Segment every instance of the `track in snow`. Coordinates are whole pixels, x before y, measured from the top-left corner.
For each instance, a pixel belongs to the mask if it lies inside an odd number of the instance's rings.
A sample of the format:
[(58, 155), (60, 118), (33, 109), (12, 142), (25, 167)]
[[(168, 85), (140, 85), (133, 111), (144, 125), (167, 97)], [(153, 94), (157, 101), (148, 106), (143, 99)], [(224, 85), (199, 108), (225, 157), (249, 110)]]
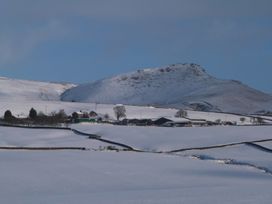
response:
[(263, 172), (272, 176), (272, 170), (268, 169), (269, 168), (259, 166), (246, 162), (239, 161), (232, 159), (226, 159), (214, 158), (210, 156), (204, 155), (193, 155), (189, 157), (195, 158), (201, 160), (209, 161), (213, 161), (219, 163), (221, 163), (229, 165), (238, 165), (253, 168), (259, 171)]

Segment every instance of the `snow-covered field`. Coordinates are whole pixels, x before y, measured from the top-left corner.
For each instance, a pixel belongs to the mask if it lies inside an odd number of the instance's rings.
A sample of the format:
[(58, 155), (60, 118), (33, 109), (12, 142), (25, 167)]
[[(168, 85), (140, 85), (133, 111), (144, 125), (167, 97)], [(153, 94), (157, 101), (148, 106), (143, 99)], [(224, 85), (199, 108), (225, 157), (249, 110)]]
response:
[(75, 135), (72, 131), (66, 130), (61, 130), (39, 129), (16, 128), (4, 127), (0, 127), (0, 146), (15, 147), (83, 147), (96, 149), (101, 146), (105, 146), (107, 144), (94, 140), (87, 140), (86, 137)]
[[(29, 113), (29, 111), (32, 107), (39, 111), (49, 114), (54, 111), (59, 111), (60, 109), (64, 109), (66, 113), (70, 114), (75, 111), (80, 111), (80, 110), (89, 112), (90, 111), (95, 111), (101, 114), (109, 114), (110, 116), (115, 118), (113, 110), (114, 105), (103, 104), (87, 103), (75, 103), (71, 102), (51, 101), (12, 101), (8, 102), (6, 101), (0, 100), (0, 110), (2, 117), (5, 111), (9, 109), (15, 116), (18, 115), (27, 116)], [(125, 106), (127, 113), (127, 118), (148, 118), (169, 117), (173, 117), (177, 111), (176, 109), (166, 109), (150, 107), (142, 106)]]
[[(100, 148), (108, 144), (75, 134), (68, 130), (49, 130), (0, 127), (0, 146), (57, 147), (88, 147), (86, 151), (76, 150), (43, 151), (11, 150), (0, 150), (0, 203), (24, 204), (49, 203), (93, 203), (102, 204), (106, 203), (119, 204), (151, 204), (209, 203), (271, 203), (272, 176), (270, 172), (272, 168), (271, 164), (272, 160), (271, 153), (246, 145), (241, 145), (205, 150), (193, 150), (177, 153), (162, 153), (119, 151), (107, 151)], [(271, 127), (232, 127), (194, 128), (165, 128), (104, 126), (94, 125), (78, 125), (73, 128), (93, 133), (97, 132), (102, 133), (102, 137), (148, 150), (168, 150), (185, 147), (197, 147), (201, 146), (262, 139), (271, 139)], [(257, 144), (270, 146), (271, 142), (263, 142)]]
[(15, 152), (1, 151), (0, 158), (1, 162), (0, 171), (1, 186), (0, 187), (0, 203), (7, 203), (22, 204), (51, 203), (65, 204), (72, 203), (85, 203), (140, 204), (167, 203), (171, 204), (190, 203), (209, 203), (213, 202), (220, 203), (271, 203), (271, 186), (272, 188), (271, 176), (259, 172), (252, 169), (242, 168), (238, 166), (227, 166), (209, 162), (196, 160), (184, 157), (179, 157), (163, 155), (143, 154), (124, 152), (120, 153), (112, 152), (71, 152), (67, 151), (57, 152)]
[[(75, 111), (80, 111), (80, 110), (89, 112), (94, 111), (101, 114), (108, 114), (110, 117), (115, 119), (115, 115), (113, 109), (114, 105), (107, 104), (85, 103), (62, 102), (60, 101), (39, 101), (41, 100), (33, 101), (10, 101), (0, 100), (0, 116), (1, 118), (6, 110), (10, 110), (14, 116), (21, 117), (25, 117), (29, 115), (29, 111), (33, 106), (38, 112), (41, 111), (46, 114), (50, 114), (52, 112), (57, 112), (63, 108), (67, 114), (71, 114)], [(128, 119), (139, 118), (152, 119), (156, 119), (161, 117), (165, 117), (170, 119), (175, 120), (175, 115), (178, 110), (169, 108), (155, 108), (151, 106), (126, 106), (126, 115)], [(197, 111), (192, 111), (188, 110), (188, 118), (193, 119), (204, 119), (210, 121), (215, 121), (217, 120), (235, 122), (239, 125), (245, 125), (252, 124), (250, 117), (224, 113), (205, 112)], [(241, 118), (245, 118), (244, 122), (239, 121)], [(272, 121), (265, 121), (271, 123)]]
[(153, 151), (169, 151), (184, 148), (197, 147), (201, 147), (233, 143), (246, 142), (271, 138), (272, 126), (251, 127), (221, 126), (209, 127), (181, 128), (147, 127), (125, 126), (103, 125), (92, 125), (87, 123), (83, 124), (73, 125), (74, 128), (85, 132), (96, 134), (104, 138), (129, 145), (137, 149)]
[(5, 151), (0, 154), (1, 165), (0, 168), (1, 175), (0, 198), (1, 203), (23, 203), (27, 204), (38, 203), (110, 203), (114, 204), (143, 203), (169, 203), (173, 204), (186, 203), (271, 203), (271, 176), (259, 172), (252, 169), (247, 169), (236, 166), (227, 166), (195, 160), (188, 158), (159, 155), (130, 153), (100, 152), (71, 152), (67, 151), (59, 152), (9, 152)]
[(268, 148), (272, 149), (272, 142), (264, 142), (266, 143), (262, 144), (263, 146)]

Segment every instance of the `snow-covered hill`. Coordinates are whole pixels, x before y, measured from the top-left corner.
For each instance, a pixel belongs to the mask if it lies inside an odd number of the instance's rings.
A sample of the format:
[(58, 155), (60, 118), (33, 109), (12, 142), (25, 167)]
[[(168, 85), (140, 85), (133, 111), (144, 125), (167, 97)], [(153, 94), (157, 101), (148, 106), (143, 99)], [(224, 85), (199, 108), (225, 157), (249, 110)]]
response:
[(42, 82), (34, 81), (22, 80), (12, 79), (1, 77), (0, 78), (0, 101), (7, 101), (9, 102), (14, 101), (18, 102), (23, 101), (29, 101), (52, 100), (60, 100), (60, 95), (66, 90), (75, 86), (76, 85), (70, 84), (58, 83)]
[(61, 98), (65, 101), (86, 102), (93, 102), (109, 104), (116, 104), (118, 103), (134, 105), (153, 105), (163, 107), (171, 107), (176, 108), (187, 107), (195, 110), (214, 111), (221, 111), (243, 113), (250, 113), (262, 110), (272, 110), (272, 96), (261, 92), (245, 85), (240, 82), (231, 80), (224, 80), (218, 79), (207, 74), (203, 68), (195, 64), (174, 64), (169, 66), (160, 68), (148, 69), (139, 70), (135, 72), (124, 74), (111, 78), (101, 80), (91, 83), (80, 85), (63, 93)]

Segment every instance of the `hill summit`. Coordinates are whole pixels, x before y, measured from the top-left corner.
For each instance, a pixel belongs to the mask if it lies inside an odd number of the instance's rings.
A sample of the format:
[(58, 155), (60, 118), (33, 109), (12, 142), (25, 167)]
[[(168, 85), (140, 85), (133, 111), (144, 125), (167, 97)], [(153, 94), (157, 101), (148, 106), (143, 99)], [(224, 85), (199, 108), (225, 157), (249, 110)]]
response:
[(90, 102), (112, 104), (147, 105), (151, 105), (160, 107), (179, 108), (184, 108), (207, 111), (218, 111), (242, 113), (251, 113), (263, 110), (272, 110), (272, 96), (249, 87), (237, 81), (231, 80), (226, 80), (218, 79), (210, 75), (200, 65), (192, 64), (173, 64), (168, 66), (156, 68), (141, 69), (134, 72), (119, 75), (114, 77), (101, 80), (91, 83), (83, 84), (68, 90), (62, 94), (61, 99), (65, 101), (84, 102)]

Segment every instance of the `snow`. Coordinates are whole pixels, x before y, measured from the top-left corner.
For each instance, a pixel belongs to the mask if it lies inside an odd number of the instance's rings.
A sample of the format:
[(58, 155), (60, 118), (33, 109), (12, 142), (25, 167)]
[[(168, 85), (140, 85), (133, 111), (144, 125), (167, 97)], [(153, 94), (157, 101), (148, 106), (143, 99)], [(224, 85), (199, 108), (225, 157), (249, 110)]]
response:
[(229, 203), (270, 203), (271, 199), (271, 177), (250, 169), (246, 170), (235, 166), (226, 166), (209, 163), (188, 158), (147, 154), (103, 152), (71, 152), (67, 151), (57, 152), (15, 152), (1, 151), (0, 158), (1, 163), (0, 170), (1, 174), (0, 199), (0, 203), (18, 203), (22, 204), (47, 203), (110, 203), (114, 204), (141, 203), (167, 203), (171, 204), (186, 203), (208, 203), (212, 202)]
[(62, 100), (68, 101), (87, 102), (95, 102), (107, 104), (147, 105), (151, 105), (163, 107), (182, 108), (192, 108), (193, 104), (202, 109), (212, 111), (219, 111), (239, 113), (252, 113), (263, 110), (272, 110), (272, 96), (253, 89), (239, 82), (231, 80), (225, 80), (217, 79), (207, 74), (203, 68), (198, 65), (192, 64), (175, 64), (170, 66), (151, 69), (138, 70), (138, 71), (120, 75), (114, 77), (101, 80), (91, 83), (83, 84), (68, 90), (62, 94)]
[[(17, 117), (25, 117), (29, 115), (29, 111), (33, 106), (38, 112), (41, 111), (46, 114), (50, 114), (52, 112), (57, 112), (63, 108), (67, 114), (71, 114), (80, 110), (89, 112), (94, 111), (100, 114), (108, 114), (112, 118), (116, 118), (113, 109), (114, 105), (107, 104), (87, 103), (52, 101), (19, 101), (6, 101), (0, 100), (0, 116), (3, 115), (6, 110), (11, 110), (12, 114)], [(170, 119), (174, 121), (181, 120), (187, 120), (174, 117), (178, 110), (170, 108), (155, 108), (151, 106), (129, 106), (125, 105), (126, 113), (128, 119), (132, 119), (136, 118), (141, 119), (157, 119), (161, 117), (165, 117)], [(242, 116), (233, 114), (221, 113), (208, 112), (196, 111), (188, 111), (188, 119), (203, 119), (209, 121), (215, 121), (219, 119), (222, 121), (228, 121), (235, 122), (239, 125), (248, 125), (253, 123), (250, 120), (250, 116)], [(245, 118), (245, 122), (241, 122), (240, 118)], [(265, 121), (271, 123), (271, 121)]]
[(204, 150), (192, 150), (184, 152), (178, 153), (180, 155), (198, 155), (203, 157), (203, 159), (207, 158), (207, 160), (215, 161), (226, 160), (234, 160), (237, 164), (247, 166), (253, 165), (257, 168), (261, 168), (268, 169), (270, 170), (272, 175), (272, 162), (271, 153), (263, 151), (247, 145), (236, 145), (238, 146), (233, 146), (221, 148), (212, 149)]
[(11, 101), (24, 101), (47, 100), (45, 101), (52, 100), (60, 100), (60, 95), (66, 90), (71, 88), (75, 86), (76, 85), (65, 83), (58, 83), (42, 82), (34, 81), (22, 80), (12, 79), (1, 77), (0, 80), (0, 88), (1, 86), (0, 95), (0, 100), (4, 102), (8, 103)]
[(107, 125), (101, 125), (79, 124), (72, 126), (81, 131), (99, 135), (104, 138), (129, 145), (137, 149), (152, 151), (168, 151), (185, 148), (196, 147), (201, 147), (225, 144), (251, 141), (255, 140), (272, 139), (271, 136), (272, 126), (258, 127), (246, 127), (238, 126), (240, 127), (233, 126), (229, 127), (225, 126), (207, 127), (170, 128), (158, 127), (135, 127)]
[[(94, 111), (101, 114), (109, 114), (113, 118), (115, 118), (113, 108), (115, 105), (106, 104), (84, 103), (63, 102), (59, 101), (12, 101), (8, 102), (0, 100), (0, 116), (3, 115), (6, 110), (10, 110), (16, 116), (26, 116), (29, 114), (29, 110), (33, 107), (38, 111), (42, 111), (47, 114), (49, 114), (54, 111), (58, 111), (63, 108), (68, 115), (74, 112), (80, 111), (80, 110), (89, 112)], [(173, 117), (177, 111), (176, 109), (167, 109), (139, 106), (126, 106), (126, 112), (127, 118), (150, 118), (169, 117)]]
[(90, 140), (83, 136), (75, 135), (72, 131), (66, 130), (61, 130), (39, 129), (16, 128), (6, 127), (0, 127), (0, 146), (17, 147), (84, 147), (94, 149), (98, 149), (101, 147), (109, 146), (102, 142), (95, 140)]
[[(19, 117), (27, 115), (30, 108), (33, 107), (48, 114), (53, 111), (58, 111), (63, 108), (68, 113), (81, 110), (94, 110), (114, 116), (112, 110), (113, 104), (133, 104), (141, 107), (125, 106), (132, 107), (127, 109), (128, 118), (146, 118), (173, 117), (179, 107), (187, 107), (193, 103), (201, 104), (209, 110), (218, 110), (217, 107), (222, 106), (224, 110), (236, 112), (246, 112), (250, 111), (270, 109), (272, 98), (237, 82), (217, 79), (207, 74), (203, 68), (198, 65), (192, 64), (175, 64), (166, 67), (151, 69), (139, 70), (134, 72), (95, 82), (94, 84), (87, 84), (74, 87), (77, 85), (66, 83), (56, 83), (32, 81), (12, 79), (0, 77), (0, 111), (5, 112), (8, 108)], [(198, 111), (188, 111), (188, 117), (200, 119), (199, 114), (203, 120), (207, 118), (212, 121), (219, 119), (223, 121), (239, 121), (242, 116), (222, 113), (210, 113)], [(60, 98), (64, 99), (85, 102), (83, 103), (61, 102)], [(154, 106), (167, 107), (159, 111), (155, 107), (152, 111), (152, 103)], [(246, 121), (242, 124), (250, 124), (250, 118), (246, 116)], [(78, 98), (86, 98), (90, 100), (78, 100)], [(91, 100), (93, 103), (84, 103)], [(97, 95), (92, 97), (92, 92)], [(103, 102), (109, 105), (100, 104)], [(100, 95), (103, 100), (100, 100)]]
[[(187, 151), (182, 153), (170, 154), (146, 153), (122, 151), (97, 151), (108, 144), (75, 134), (71, 131), (64, 130), (25, 129), (21, 128), (0, 127), (0, 146), (55, 147), (88, 147), (87, 151), (68, 150), (52, 151), (0, 150), (0, 178), (1, 182), (0, 189), (0, 203), (26, 204), (47, 203), (79, 203), (150, 204), (167, 203), (171, 204), (188, 203), (235, 203), (239, 204), (248, 203), (270, 203), (272, 198), (271, 191), (272, 183), (270, 174), (258, 168), (254, 168), (254, 165), (262, 167), (271, 168), (271, 153), (267, 153), (248, 146), (242, 145), (199, 151)], [(228, 127), (198, 128), (173, 128), (125, 127), (100, 125), (80, 124), (72, 127), (93, 133), (97, 132), (102, 133), (102, 138), (118, 141), (146, 149), (167, 150), (183, 147), (194, 147), (206, 145), (211, 145), (246, 140), (269, 139), (272, 127)], [(241, 165), (227, 164), (218, 160), (201, 160), (193, 155), (207, 155), (216, 159), (232, 159), (253, 165)]]
[(263, 143), (260, 143), (261, 145), (267, 148), (272, 149), (272, 142), (267, 142)]
[[(271, 153), (244, 144), (207, 150), (192, 150), (179, 153), (158, 153), (158, 151), (169, 151), (184, 148), (200, 147), (267, 139), (271, 139), (272, 126), (248, 127), (221, 126), (211, 127), (177, 128), (118, 126), (100, 124), (78, 124), (71, 126), (77, 130), (100, 135), (104, 139), (125, 144), (147, 152), (140, 152), (122, 151), (121, 146), (118, 151), (111, 151), (106, 148), (111, 144), (76, 134), (69, 130), (35, 129), (0, 127), (0, 147), (85, 147), (85, 150), (5, 150), (0, 148), (0, 203), (24, 204), (49, 203), (77, 203), (148, 204), (211, 203), (271, 203), (272, 172), (271, 159)], [(70, 114), (75, 111), (95, 111), (100, 114), (108, 114), (114, 119), (113, 105), (96, 103), (76, 103), (59, 101), (62, 92), (74, 86), (69, 84), (15, 80), (0, 77), (0, 115), (4, 115), (5, 110), (10, 109), (15, 116), (25, 117), (32, 107), (47, 114), (64, 109), (66, 113)], [(99, 88), (99, 82), (96, 86), (98, 92), (107, 91), (102, 94), (116, 94), (119, 89), (118, 80), (127, 87), (126, 83), (130, 83), (140, 76), (147, 82), (153, 83), (150, 89), (154, 92), (154, 98), (159, 98), (158, 92), (170, 77), (174, 81), (171, 87), (160, 92), (164, 95), (180, 82), (176, 77), (177, 72), (185, 82), (184, 87), (171, 95), (174, 97), (186, 88), (195, 88), (204, 82), (211, 86), (215, 80), (222, 85), (221, 81), (207, 75), (203, 69), (196, 65), (173, 65), (162, 70), (148, 69), (106, 80), (105, 86)], [(170, 108), (155, 108), (151, 106), (126, 106), (127, 118), (146, 118), (153, 119), (164, 117), (177, 121), (186, 119), (173, 117), (178, 109)], [(195, 111), (188, 111), (188, 118), (193, 119), (218, 120), (236, 122), (240, 124), (251, 124), (249, 116), (243, 116), (232, 114)], [(139, 88), (138, 92), (131, 92), (138, 97), (142, 94), (141, 85), (133, 82), (132, 84)], [(258, 145), (272, 149), (272, 142), (262, 142)], [(218, 104), (226, 105), (229, 98), (217, 99)], [(263, 101), (256, 105), (255, 102), (245, 108), (255, 108), (267, 102)], [(252, 97), (258, 96), (263, 99), (261, 94), (251, 90)], [(148, 94), (141, 98), (145, 102), (150, 99)], [(193, 87), (191, 79), (198, 79)], [(106, 85), (111, 80), (112, 90)], [(240, 117), (245, 117), (245, 123), (240, 121)], [(159, 82), (164, 73), (165, 80)], [(130, 92), (130, 88), (122, 93), (126, 94)], [(238, 87), (237, 92), (245, 89)], [(230, 85), (234, 90), (237, 85)], [(174, 101), (167, 101), (168, 105)], [(135, 79), (126, 80), (131, 77)], [(87, 83), (86, 88), (90, 89)], [(208, 91), (202, 93), (212, 93)]]
[[(32, 106), (38, 111), (42, 111), (45, 113), (49, 114), (54, 111), (58, 111), (63, 108), (66, 112), (66, 113), (71, 114), (72, 112), (76, 112), (80, 110), (85, 111), (95, 111), (102, 114), (108, 114), (112, 117), (116, 117), (114, 115), (113, 107), (116, 105), (97, 104), (93, 103), (75, 103), (71, 102), (51, 101), (20, 101), (14, 102), (16, 101), (6, 102), (0, 100), (0, 110), (3, 116), (6, 110), (10, 109), (14, 115), (23, 115), (27, 116)], [(169, 117), (173, 117), (177, 110), (175, 109), (164, 109), (136, 106), (126, 106), (127, 118), (148, 118)]]

